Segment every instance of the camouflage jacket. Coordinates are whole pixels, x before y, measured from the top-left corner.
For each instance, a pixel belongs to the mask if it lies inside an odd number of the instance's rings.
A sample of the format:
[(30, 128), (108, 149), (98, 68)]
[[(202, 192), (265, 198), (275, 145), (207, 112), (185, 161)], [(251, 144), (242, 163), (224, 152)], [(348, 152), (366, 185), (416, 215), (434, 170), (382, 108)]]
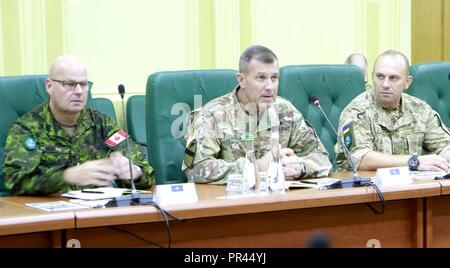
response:
[(282, 148), (292, 148), (305, 164), (306, 170), (305, 176), (314, 177), (327, 176), (332, 168), (327, 151), (319, 139), (313, 127), (304, 120), (300, 112), (289, 102), (278, 96), (276, 102), (261, 115), (258, 120), (257, 115), (252, 116), (244, 111), (236, 96), (238, 88), (230, 93), (215, 99), (206, 104), (203, 109), (194, 111), (184, 136), (187, 147), (182, 169), (186, 172), (189, 181), (200, 183), (214, 183), (221, 184), (226, 183), (226, 178), (228, 174), (242, 173), (246, 150), (242, 137), (248, 129), (252, 130), (256, 138), (254, 145), (256, 157), (260, 158), (266, 151), (270, 150), (270, 138), (271, 128), (279, 127), (279, 141)]
[[(125, 147), (125, 141), (112, 149), (105, 144), (105, 140), (119, 130), (115, 123), (108, 117), (88, 107), (83, 109), (78, 120), (76, 128), (72, 136), (67, 133), (54, 118), (50, 110), (48, 101), (20, 118), (14, 123), (9, 131), (5, 145), (3, 170), (5, 175), (5, 183), (7, 188), (11, 190), (12, 195), (41, 195), (66, 192), (72, 190), (89, 187), (96, 187), (91, 185), (84, 186), (70, 185), (65, 184), (62, 175), (64, 170), (75, 165), (91, 160), (106, 158), (113, 151), (122, 151)], [(135, 181), (137, 188), (149, 188), (154, 182), (153, 170), (146, 160), (144, 155), (134, 143), (130, 141), (130, 154), (133, 163), (142, 169), (143, 175)], [(129, 187), (130, 182), (126, 180), (117, 180), (117, 184), (121, 187)]]
[[(339, 131), (344, 143), (349, 150), (356, 169), (358, 169), (362, 157), (369, 152), (374, 151), (392, 155), (433, 154), (438, 154), (450, 149), (450, 132), (442, 122), (438, 113), (436, 112), (425, 102), (407, 94), (403, 93), (401, 97), (401, 104), (399, 108), (391, 111), (384, 109), (376, 102), (373, 91), (366, 91), (354, 99), (341, 113), (339, 125)], [(343, 152), (343, 149), (338, 142), (335, 146), (336, 158), (336, 162), (338, 171), (347, 170), (351, 170), (351, 167)]]
[(365, 86), (365, 90), (369, 90), (367, 91), (373, 90), (373, 86), (370, 84), (366, 83)]

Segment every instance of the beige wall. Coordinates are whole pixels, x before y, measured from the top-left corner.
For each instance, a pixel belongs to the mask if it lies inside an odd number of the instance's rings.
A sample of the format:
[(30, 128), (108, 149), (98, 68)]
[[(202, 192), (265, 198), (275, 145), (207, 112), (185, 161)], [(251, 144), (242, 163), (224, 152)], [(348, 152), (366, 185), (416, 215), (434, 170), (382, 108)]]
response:
[(117, 85), (123, 83), (130, 94), (144, 94), (148, 75), (158, 71), (215, 68), (237, 68), (238, 58), (245, 47), (256, 43), (269, 46), (279, 57), (281, 65), (325, 63), (343, 63), (348, 54), (356, 52), (366, 54), (369, 61), (369, 72), (376, 56), (385, 49), (397, 49), (411, 56), (411, 0), (193, 0), (0, 0), (0, 75), (44, 74), (55, 57), (64, 53), (72, 54), (82, 59), (87, 66), (90, 80), (94, 81), (93, 95), (106, 97), (118, 102)]

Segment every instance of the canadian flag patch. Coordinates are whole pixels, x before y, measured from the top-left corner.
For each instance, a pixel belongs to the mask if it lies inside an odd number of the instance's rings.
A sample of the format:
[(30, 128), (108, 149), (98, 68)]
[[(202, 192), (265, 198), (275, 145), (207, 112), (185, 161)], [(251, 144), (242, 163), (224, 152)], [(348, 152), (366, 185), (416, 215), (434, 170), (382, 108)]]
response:
[(110, 137), (105, 141), (105, 144), (111, 147), (115, 147), (116, 146), (126, 139), (128, 136), (123, 130), (119, 130)]

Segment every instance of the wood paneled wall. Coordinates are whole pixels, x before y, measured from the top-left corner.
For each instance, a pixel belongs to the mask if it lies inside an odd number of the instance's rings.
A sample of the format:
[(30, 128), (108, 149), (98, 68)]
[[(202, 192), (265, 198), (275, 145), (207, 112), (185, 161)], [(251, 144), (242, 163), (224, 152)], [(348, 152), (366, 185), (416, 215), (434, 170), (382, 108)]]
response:
[(411, 63), (417, 63), (433, 61), (450, 61), (450, 0), (412, 0), (411, 5), (411, 22), (412, 26), (411, 33), (411, 42), (412, 56)]

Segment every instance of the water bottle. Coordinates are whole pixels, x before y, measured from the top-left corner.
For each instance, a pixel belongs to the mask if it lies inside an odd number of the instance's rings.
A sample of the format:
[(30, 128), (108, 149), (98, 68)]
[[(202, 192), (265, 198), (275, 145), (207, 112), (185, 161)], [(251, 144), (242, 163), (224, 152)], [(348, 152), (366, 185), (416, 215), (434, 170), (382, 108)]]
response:
[(249, 133), (244, 134), (244, 141), (246, 149), (246, 153), (242, 176), (242, 180), (244, 187), (244, 194), (249, 193), (257, 192), (260, 184), (259, 179), (259, 175), (258, 168), (256, 162), (255, 152), (254, 147), (254, 135)]
[(285, 178), (282, 166), (280, 159), (280, 149), (281, 147), (279, 143), (279, 135), (278, 128), (273, 127), (271, 131), (270, 141), (271, 147), (269, 158), (269, 163), (267, 173), (269, 184), (270, 191), (273, 193), (285, 193)]

